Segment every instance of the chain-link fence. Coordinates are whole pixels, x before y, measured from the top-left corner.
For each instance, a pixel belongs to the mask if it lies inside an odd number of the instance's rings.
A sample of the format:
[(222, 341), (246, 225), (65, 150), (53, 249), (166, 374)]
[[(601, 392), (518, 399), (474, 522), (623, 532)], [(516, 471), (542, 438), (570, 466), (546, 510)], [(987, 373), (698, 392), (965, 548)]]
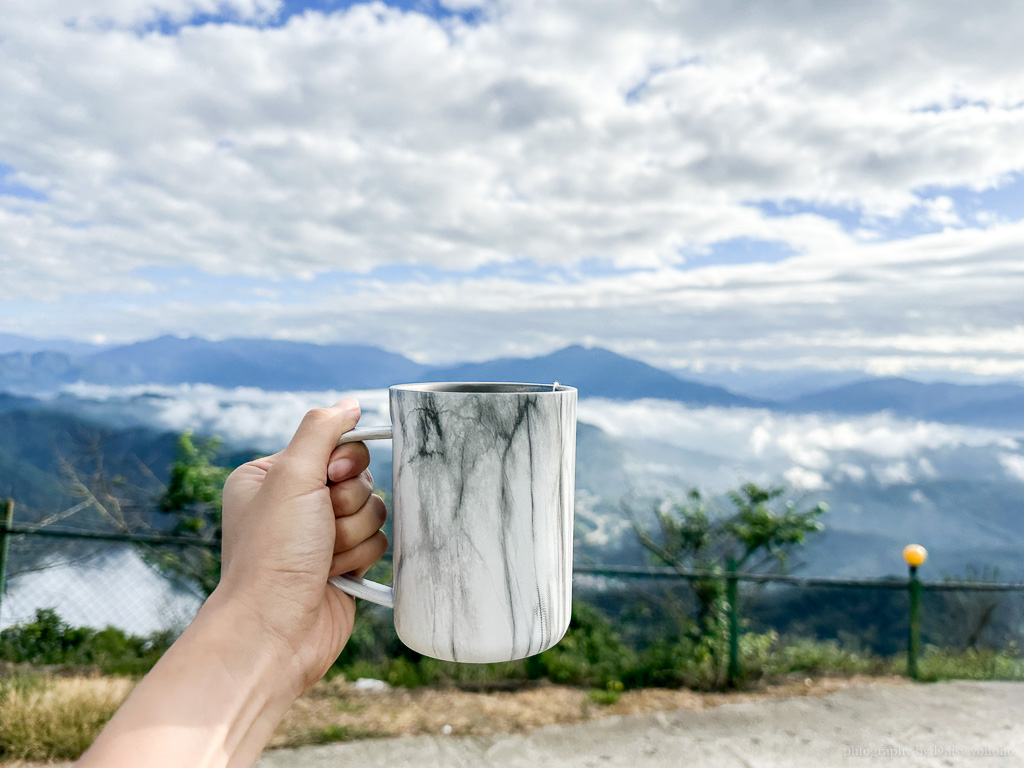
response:
[[(180, 561), (217, 547), (215, 543), (173, 537), (108, 534), (52, 528), (41, 529), (0, 521), (0, 587), (6, 574), (6, 586), (0, 592), (0, 630), (37, 623), (41, 611), (49, 611), (67, 626), (100, 629), (111, 625), (127, 636), (172, 636), (192, 619), (203, 596), (166, 565), (169, 558)], [(835, 579), (736, 573), (736, 599), (723, 603), (733, 624), (723, 630), (751, 638), (771, 638), (776, 647), (815, 641), (846, 655), (842, 658), (893, 658), (907, 652), (910, 633), (911, 579)], [(698, 590), (711, 582), (726, 583), (730, 574), (687, 573), (665, 568), (578, 565), (575, 577), (575, 597), (599, 609), (623, 643), (637, 652), (690, 633), (708, 618)], [(1024, 585), (973, 582), (923, 581), (921, 585), (919, 634), (923, 654), (936, 647), (952, 653), (993, 650), (1014, 655), (1024, 644)]]
[[(740, 577), (738, 612), (743, 632), (773, 632), (784, 638), (804, 638), (835, 641), (845, 647), (884, 656), (906, 652), (909, 627), (909, 579), (882, 579), (873, 581), (834, 580), (847, 586), (838, 586), (825, 579), (795, 579), (790, 582), (755, 583)], [(1024, 585), (923, 581), (921, 605), (921, 644), (956, 651), (972, 648), (1007, 649), (1024, 647)], [(642, 576), (639, 569), (597, 566), (577, 568), (576, 596), (599, 607), (608, 616), (613, 618), (623, 637), (638, 647), (697, 620), (700, 608), (685, 577), (652, 568), (650, 575)]]

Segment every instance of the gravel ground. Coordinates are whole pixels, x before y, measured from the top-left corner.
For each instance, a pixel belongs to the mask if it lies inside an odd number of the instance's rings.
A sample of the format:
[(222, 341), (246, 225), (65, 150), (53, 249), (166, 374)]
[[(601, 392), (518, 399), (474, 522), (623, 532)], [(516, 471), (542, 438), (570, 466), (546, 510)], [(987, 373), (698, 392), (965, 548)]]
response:
[(690, 765), (702, 768), (887, 765), (912, 766), (1024, 766), (1024, 683), (960, 682), (913, 685), (869, 685), (844, 689), (822, 696), (735, 702), (709, 709), (609, 717), (572, 725), (551, 725), (525, 734), (480, 736), (416, 736), (266, 752), (259, 762), (260, 768), (334, 768), (347, 765), (362, 768), (427, 768), (431, 766), (515, 768), (600, 768), (611, 765), (632, 768), (664, 768)]

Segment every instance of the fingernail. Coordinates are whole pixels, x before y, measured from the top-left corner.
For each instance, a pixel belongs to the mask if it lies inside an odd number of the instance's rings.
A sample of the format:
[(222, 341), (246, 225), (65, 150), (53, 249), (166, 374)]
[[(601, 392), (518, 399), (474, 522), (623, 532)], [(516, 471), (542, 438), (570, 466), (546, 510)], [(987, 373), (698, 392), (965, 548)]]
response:
[(356, 398), (346, 398), (337, 403), (336, 407), (348, 411), (355, 411), (360, 409), (359, 402)]
[(348, 478), (354, 470), (355, 464), (353, 460), (349, 458), (341, 458), (331, 463), (328, 468), (328, 476), (330, 480), (337, 482)]

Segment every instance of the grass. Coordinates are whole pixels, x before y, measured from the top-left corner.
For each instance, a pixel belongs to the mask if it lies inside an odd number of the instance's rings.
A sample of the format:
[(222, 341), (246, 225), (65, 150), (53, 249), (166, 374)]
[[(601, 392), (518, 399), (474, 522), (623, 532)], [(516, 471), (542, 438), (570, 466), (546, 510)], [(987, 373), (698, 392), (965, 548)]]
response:
[[(426, 658), (417, 663), (399, 658), (377, 669), (367, 665), (322, 682), (293, 705), (270, 746), (295, 746), (391, 736), (449, 732), (467, 735), (525, 731), (548, 724), (577, 722), (598, 716), (705, 706), (730, 700), (747, 694), (695, 693), (692, 689), (710, 689), (718, 664), (707, 659), (687, 660), (682, 647), (666, 647), (661, 654), (622, 659), (632, 665), (659, 664), (659, 673), (673, 671), (677, 677), (662, 677), (670, 688), (640, 687), (615, 677), (602, 684), (593, 682), (567, 686), (530, 680), (522, 663), (503, 665), (451, 665)], [(131, 679), (122, 677), (52, 677), (16, 668), (0, 679), (0, 763), (19, 760), (77, 759), (135, 685)], [(827, 692), (856, 682), (906, 674), (906, 656), (880, 657), (830, 641), (782, 639), (773, 634), (748, 634), (741, 644), (742, 665), (748, 690), (786, 695)], [(919, 663), (921, 681), (958, 679), (1024, 681), (1024, 658), (1017, 649), (952, 652), (928, 646)], [(387, 694), (355, 693), (346, 680), (361, 676), (385, 677), (397, 687)]]
[(609, 706), (617, 703), (621, 697), (624, 687), (620, 681), (609, 681), (604, 689), (597, 688), (589, 690), (589, 696), (592, 701), (600, 705)]
[[(1012, 648), (1006, 651), (995, 651), (988, 649), (971, 649), (958, 653), (951, 653), (942, 649), (929, 647), (918, 661), (919, 678), (923, 681), (956, 680), (983, 680), (1024, 681), (1024, 658)], [(898, 663), (893, 666), (901, 672), (905, 670), (905, 661), (901, 667)]]
[(22, 760), (75, 759), (88, 747), (134, 686), (134, 682), (126, 678), (113, 677), (95, 678), (48, 678), (40, 676), (26, 675), (0, 680), (0, 760)]

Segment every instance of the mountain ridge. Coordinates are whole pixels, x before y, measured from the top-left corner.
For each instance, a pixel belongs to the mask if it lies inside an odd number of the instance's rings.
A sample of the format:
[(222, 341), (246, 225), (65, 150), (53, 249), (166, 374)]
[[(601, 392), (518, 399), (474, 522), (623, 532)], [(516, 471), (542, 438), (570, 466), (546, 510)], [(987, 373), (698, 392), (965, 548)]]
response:
[[(544, 355), (442, 365), (425, 365), (372, 345), (322, 344), (284, 340), (245, 338), (212, 341), (196, 337), (161, 337), (114, 347), (87, 346), (86, 355), (41, 348), (46, 342), (27, 338), (25, 348), (0, 354), (0, 392), (27, 397), (54, 391), (75, 382), (120, 386), (128, 385), (205, 383), (228, 388), (249, 386), (271, 391), (379, 389), (393, 384), (428, 380), (561, 382), (578, 387), (583, 397), (601, 397), (615, 400), (662, 399), (698, 406), (760, 408), (785, 413), (825, 412), (848, 415), (888, 412), (898, 417), (1001, 429), (1024, 429), (1024, 385), (1003, 382), (987, 384), (923, 383), (900, 377), (866, 378), (781, 399), (768, 399), (741, 394), (716, 384), (694, 380), (597, 346), (571, 345)], [(1, 350), (23, 337), (0, 335)]]

